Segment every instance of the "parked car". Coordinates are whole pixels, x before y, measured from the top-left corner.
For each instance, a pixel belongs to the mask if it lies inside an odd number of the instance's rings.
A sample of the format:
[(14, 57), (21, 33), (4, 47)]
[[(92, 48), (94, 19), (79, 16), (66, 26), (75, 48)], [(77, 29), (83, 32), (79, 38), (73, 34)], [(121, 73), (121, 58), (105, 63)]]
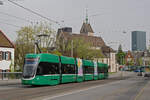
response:
[(150, 73), (146, 73), (145, 72), (144, 77), (150, 77)]
[(134, 70), (134, 72), (141, 72), (141, 70), (137, 69), (138, 70)]

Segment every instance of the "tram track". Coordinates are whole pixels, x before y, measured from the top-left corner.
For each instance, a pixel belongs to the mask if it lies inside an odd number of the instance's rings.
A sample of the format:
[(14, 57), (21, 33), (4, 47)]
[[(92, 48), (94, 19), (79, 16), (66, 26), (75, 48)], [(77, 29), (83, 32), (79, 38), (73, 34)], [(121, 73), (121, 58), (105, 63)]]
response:
[[(114, 77), (116, 78), (112, 78), (105, 80), (89, 81), (81, 83), (75, 83), (63, 84), (55, 86), (46, 86), (34, 87), (30, 86), (24, 87), (24, 86), (17, 88), (13, 89), (5, 90), (0, 91), (0, 100), (31, 100), (35, 98), (39, 98), (47, 96), (51, 96), (56, 94), (58, 93), (62, 93), (66, 91), (67, 91), (67, 92), (76, 90), (81, 89), (82, 89), (98, 85), (102, 84), (106, 84), (112, 82), (122, 80), (124, 80), (131, 77), (126, 77), (122, 78), (118, 77)], [(8, 95), (9, 93), (9, 97)]]

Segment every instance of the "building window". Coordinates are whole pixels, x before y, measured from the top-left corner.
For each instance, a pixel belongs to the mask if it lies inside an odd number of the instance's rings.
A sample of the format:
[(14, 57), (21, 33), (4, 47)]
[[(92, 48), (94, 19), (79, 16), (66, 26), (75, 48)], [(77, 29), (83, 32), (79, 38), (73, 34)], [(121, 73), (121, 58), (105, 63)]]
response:
[(11, 52), (7, 51), (6, 54), (6, 60), (11, 60)]
[(0, 60), (11, 60), (11, 52), (7, 51), (8, 52), (4, 52), (0, 51)]
[(9, 56), (8, 52), (5, 52), (5, 60), (9, 60)]
[(6, 58), (5, 54), (7, 53), (3, 52), (2, 53), (2, 60), (5, 60)]

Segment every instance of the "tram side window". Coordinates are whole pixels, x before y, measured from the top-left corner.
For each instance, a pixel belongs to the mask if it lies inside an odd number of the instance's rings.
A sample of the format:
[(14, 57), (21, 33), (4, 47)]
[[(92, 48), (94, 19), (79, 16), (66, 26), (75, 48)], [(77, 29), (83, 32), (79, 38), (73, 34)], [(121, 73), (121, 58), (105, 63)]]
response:
[(59, 64), (55, 63), (53, 63), (41, 62), (38, 67), (37, 70), (37, 75), (41, 75), (52, 74), (59, 74)]
[(104, 68), (104, 73), (107, 73), (108, 71), (108, 69), (106, 68)]
[(98, 73), (101, 73), (102, 71), (101, 67), (98, 67)]
[(84, 74), (93, 74), (94, 72), (94, 67), (86, 66), (84, 66), (84, 71), (83, 69)]
[(102, 67), (98, 67), (98, 73), (104, 73), (104, 68)]
[(75, 74), (75, 65), (71, 64), (63, 64), (61, 65), (62, 69), (62, 74)]

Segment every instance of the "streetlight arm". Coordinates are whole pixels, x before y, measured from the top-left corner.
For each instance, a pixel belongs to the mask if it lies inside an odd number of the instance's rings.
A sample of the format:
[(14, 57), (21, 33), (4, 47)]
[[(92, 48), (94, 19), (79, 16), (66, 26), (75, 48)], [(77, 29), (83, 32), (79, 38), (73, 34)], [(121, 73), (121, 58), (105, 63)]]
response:
[(39, 43), (38, 39), (35, 43), (36, 47), (37, 46), (39, 53), (41, 53), (41, 48), (40, 50), (38, 43)]

